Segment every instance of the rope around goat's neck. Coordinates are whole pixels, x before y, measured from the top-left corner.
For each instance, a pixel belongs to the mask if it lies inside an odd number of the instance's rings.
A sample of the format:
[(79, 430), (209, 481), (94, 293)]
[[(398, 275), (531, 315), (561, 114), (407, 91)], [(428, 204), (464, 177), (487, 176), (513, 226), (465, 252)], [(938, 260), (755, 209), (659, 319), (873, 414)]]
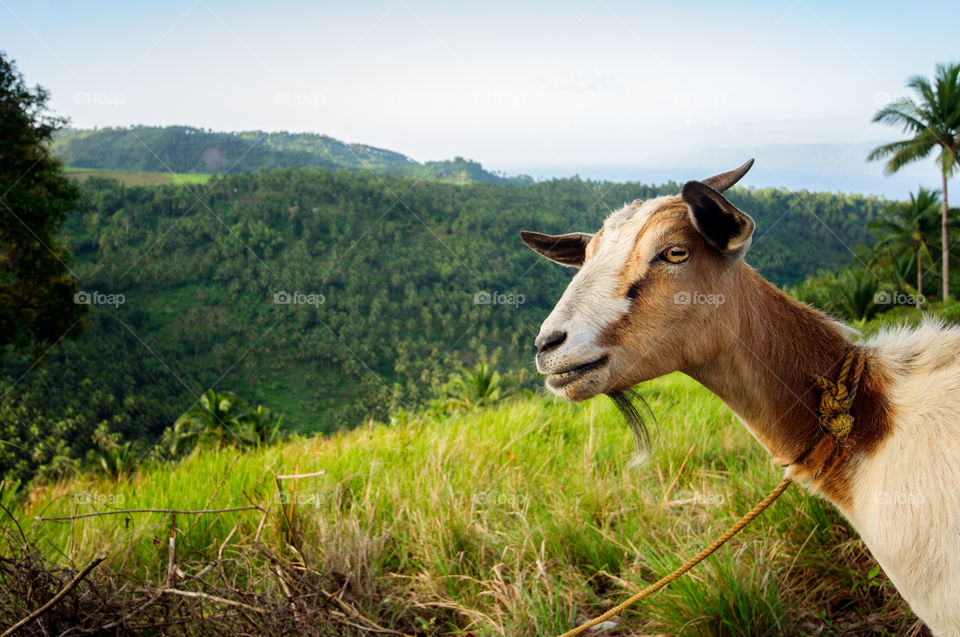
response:
[[(807, 449), (796, 462), (801, 461), (811, 450), (825, 428), (841, 443), (851, 431), (854, 420), (850, 413), (864, 368), (866, 356), (860, 347), (852, 345), (845, 355), (835, 383), (817, 374), (813, 378), (822, 391), (819, 408), (821, 429), (816, 430)], [(573, 637), (621, 613), (629, 607), (653, 594), (681, 576), (705, 559), (738, 533), (771, 504), (790, 486), (791, 478), (784, 478), (766, 497), (710, 545), (673, 572), (602, 614), (558, 637)]]
[(822, 391), (819, 408), (820, 416), (820, 424), (835, 436), (842, 442), (851, 431), (853, 424), (853, 417), (850, 413), (857, 391), (866, 360), (866, 356), (860, 347), (852, 346), (845, 355), (836, 382), (831, 381), (823, 376), (813, 375), (814, 380)]

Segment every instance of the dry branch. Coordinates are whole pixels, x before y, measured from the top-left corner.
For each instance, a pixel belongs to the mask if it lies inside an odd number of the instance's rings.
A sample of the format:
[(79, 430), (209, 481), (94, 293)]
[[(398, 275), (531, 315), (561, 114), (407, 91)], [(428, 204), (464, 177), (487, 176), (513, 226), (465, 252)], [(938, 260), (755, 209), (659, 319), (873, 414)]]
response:
[(48, 518), (40, 517), (34, 518), (40, 522), (63, 521), (70, 521), (78, 519), (110, 515), (130, 514), (139, 513), (160, 513), (174, 515), (193, 515), (226, 513), (250, 510), (255, 510), (266, 511), (262, 507), (254, 505), (248, 506), (219, 509), (189, 510), (165, 509), (137, 509), (115, 510), (96, 512), (60, 517), (52, 517)]
[(267, 614), (266, 610), (240, 602), (199, 592), (187, 591), (171, 588), (165, 588), (162, 593), (179, 595), (179, 596), (203, 599), (255, 612), (259, 614)]
[(320, 471), (304, 474), (300, 474), (278, 475), (275, 476), (277, 480), (289, 480), (309, 478), (321, 476), (327, 474), (326, 470), (320, 470)]
[(108, 558), (105, 554), (96, 558), (80, 571), (74, 578), (46, 603), (38, 609), (3, 632), (0, 637), (8, 637), (16, 632), (20, 629), (39, 617), (50, 609), (55, 605), (65, 596), (88, 574), (97, 566)]

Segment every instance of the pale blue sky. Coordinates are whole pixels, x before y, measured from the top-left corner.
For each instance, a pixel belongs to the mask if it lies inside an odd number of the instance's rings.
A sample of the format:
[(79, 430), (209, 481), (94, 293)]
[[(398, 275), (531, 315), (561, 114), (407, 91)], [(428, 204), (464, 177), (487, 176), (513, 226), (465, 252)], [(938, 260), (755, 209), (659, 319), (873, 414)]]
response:
[(496, 169), (601, 175), (629, 167), (673, 168), (716, 157), (764, 155), (767, 145), (829, 144), (833, 151), (782, 153), (767, 167), (780, 173), (827, 170), (835, 155), (843, 172), (862, 170), (880, 179), (880, 165), (863, 165), (859, 144), (898, 138), (899, 131), (870, 123), (871, 116), (886, 101), (900, 95), (911, 74), (932, 74), (936, 62), (960, 60), (956, 2), (860, 3), (814, 1), (697, 3), (587, 2), (446, 2), (260, 3), (205, 0), (83, 3), (0, 0), (0, 43), (32, 83), (37, 81), (53, 92), (52, 107), (79, 127), (137, 124), (185, 124), (223, 130), (252, 129), (310, 131), (393, 149), (420, 160), (467, 156)]

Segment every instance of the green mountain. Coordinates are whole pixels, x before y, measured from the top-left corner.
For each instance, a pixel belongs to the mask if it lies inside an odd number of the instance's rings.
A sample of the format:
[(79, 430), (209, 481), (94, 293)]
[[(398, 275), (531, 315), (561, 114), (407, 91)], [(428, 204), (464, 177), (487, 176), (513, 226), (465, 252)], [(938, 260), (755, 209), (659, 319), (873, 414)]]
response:
[(530, 183), (531, 178), (502, 176), (487, 171), (478, 163), (458, 157), (452, 160), (432, 161), (421, 164), (399, 153), (362, 144), (348, 144), (322, 134), (252, 131), (227, 133), (182, 126), (155, 127), (135, 126), (130, 128), (66, 129), (57, 134), (52, 150), (68, 167), (105, 170), (179, 173), (240, 174), (261, 169), (310, 167), (332, 169), (365, 170), (381, 173), (460, 183)]
[[(63, 229), (85, 300), (93, 302), (86, 331), (78, 340), (64, 339), (44, 355), (43, 364), (7, 355), (0, 385), (0, 474), (28, 479), (39, 466), (43, 475), (56, 476), (81, 463), (107, 435), (142, 443), (142, 452), (207, 389), (228, 390), (285, 415), (284, 426), (306, 432), (349, 429), (372, 417), (381, 420), (431, 400), (453, 370), (486, 357), (502, 370), (513, 370), (508, 382), (530, 388), (538, 385), (531, 362), (535, 334), (574, 272), (543, 260), (519, 242), (520, 229), (561, 232), (596, 229), (607, 214), (627, 201), (680, 191), (677, 183), (656, 186), (562, 179), (522, 186), (487, 183), (458, 185), (362, 171), (306, 169), (277, 169), (211, 179), (206, 185), (128, 186), (92, 175), (83, 183), (84, 209), (70, 217)], [(794, 283), (821, 269), (838, 268), (850, 260), (846, 247), (869, 241), (864, 226), (884, 204), (875, 198), (819, 193), (733, 189), (729, 199), (756, 218), (758, 231), (748, 261), (777, 283)]]

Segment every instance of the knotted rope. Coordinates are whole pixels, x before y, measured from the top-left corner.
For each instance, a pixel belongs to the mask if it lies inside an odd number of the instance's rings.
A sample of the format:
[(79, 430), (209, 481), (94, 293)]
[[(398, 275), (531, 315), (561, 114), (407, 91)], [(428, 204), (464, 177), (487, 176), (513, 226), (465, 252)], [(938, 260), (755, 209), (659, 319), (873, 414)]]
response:
[(842, 442), (850, 432), (855, 421), (850, 413), (864, 367), (866, 358), (860, 347), (852, 346), (845, 355), (840, 372), (835, 382), (819, 375), (813, 375), (814, 380), (822, 391), (819, 408), (820, 415), (819, 420), (821, 426), (833, 434)]

